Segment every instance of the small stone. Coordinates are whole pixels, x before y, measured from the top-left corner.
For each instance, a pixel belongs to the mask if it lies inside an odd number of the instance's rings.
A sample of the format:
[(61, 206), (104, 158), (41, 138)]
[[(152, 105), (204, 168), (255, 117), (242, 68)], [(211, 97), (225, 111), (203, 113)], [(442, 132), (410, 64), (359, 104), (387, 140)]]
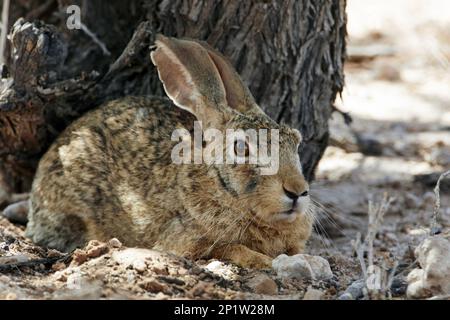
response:
[(221, 270), (223, 268), (224, 264), (223, 262), (219, 261), (213, 261), (206, 265), (205, 269), (206, 269), (212, 272), (216, 272)]
[(65, 282), (67, 281), (67, 277), (64, 273), (59, 271), (55, 273), (55, 279), (58, 281)]
[(247, 286), (251, 288), (253, 292), (259, 294), (272, 295), (276, 295), (278, 292), (278, 287), (275, 281), (265, 274), (261, 273), (259, 273), (254, 276), (247, 281)]
[(194, 265), (191, 269), (191, 273), (194, 275), (198, 275), (203, 272), (203, 269), (200, 267), (196, 265)]
[(66, 266), (64, 262), (60, 261), (57, 262), (52, 265), (52, 270), (55, 271), (60, 271), (66, 268)]
[(153, 267), (152, 270), (153, 273), (160, 275), (167, 275), (169, 274), (167, 270), (167, 268)]
[(113, 238), (108, 241), (108, 245), (112, 248), (118, 248), (122, 247), (122, 243), (116, 238)]
[(434, 236), (426, 239), (415, 249), (415, 254), (421, 268), (413, 269), (408, 275), (406, 280), (408, 281), (407, 296), (414, 299), (450, 294), (450, 241), (444, 237), (438, 236)]
[(237, 276), (233, 269), (234, 268), (230, 265), (220, 261), (212, 261), (207, 266), (206, 264), (205, 269), (223, 278), (228, 280), (232, 280), (236, 279)]
[(202, 282), (197, 284), (190, 290), (189, 289), (188, 295), (192, 297), (198, 297), (202, 296), (205, 292), (205, 288), (206, 284)]
[(85, 249), (88, 258), (95, 258), (100, 256), (104, 254), (108, 251), (108, 249), (107, 245), (96, 240), (93, 240), (89, 242)]
[(48, 249), (47, 254), (46, 254), (48, 258), (54, 258), (61, 257), (62, 255), (62, 253), (54, 249)]
[(76, 249), (73, 253), (72, 256), (72, 260), (75, 264), (80, 265), (87, 261), (88, 258), (86, 253), (84, 250), (80, 249)]
[(391, 292), (394, 297), (401, 296), (402, 296), (406, 293), (407, 287), (407, 283), (405, 279), (403, 278), (394, 278), (394, 279), (391, 285)]
[(288, 256), (283, 254), (272, 260), (272, 268), (276, 271), (277, 275), (283, 278), (311, 279), (316, 280), (324, 280), (332, 278), (333, 274), (328, 261), (321, 257), (317, 256), (313, 256), (306, 254), (299, 254), (292, 256)]
[(168, 290), (168, 286), (155, 280), (148, 280), (144, 282), (139, 285), (145, 290), (152, 293), (165, 292)]
[(339, 296), (338, 300), (355, 300), (360, 298), (364, 295), (365, 281), (364, 279), (359, 279), (361, 280), (354, 281), (345, 291), (341, 296)]
[(137, 260), (132, 263), (133, 270), (134, 268), (137, 272), (142, 273), (146, 270), (147, 270), (147, 265), (145, 261), (146, 260)]
[(324, 296), (324, 292), (320, 290), (312, 288), (312, 286), (309, 286), (303, 298), (303, 300), (322, 300)]

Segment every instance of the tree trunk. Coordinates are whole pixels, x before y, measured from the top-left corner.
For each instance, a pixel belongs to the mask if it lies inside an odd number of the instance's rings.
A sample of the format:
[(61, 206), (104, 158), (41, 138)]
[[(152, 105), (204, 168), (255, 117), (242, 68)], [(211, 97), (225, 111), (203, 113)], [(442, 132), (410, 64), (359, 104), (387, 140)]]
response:
[[(10, 18), (10, 38), (7, 68), (3, 70), (0, 97), (0, 179), (9, 192), (23, 192), (29, 189), (38, 160), (58, 134), (72, 121), (88, 110), (106, 101), (127, 95), (163, 94), (162, 88), (149, 58), (149, 48), (157, 32), (170, 36), (195, 38), (205, 40), (229, 57), (262, 108), (274, 119), (297, 128), (303, 133), (304, 141), (300, 151), (305, 174), (310, 181), (313, 177), (314, 171), (327, 145), (328, 137), (328, 122), (336, 95), (342, 90), (346, 27), (345, 0), (260, 0), (246, 1), (224, 0), (149, 0), (145, 1), (61, 0), (16, 0), (11, 3)], [(82, 30), (68, 30), (67, 25), (66, 5), (77, 4), (81, 9)], [(105, 46), (106, 50), (88, 34), (89, 30)], [(21, 16), (26, 18), (14, 22)]]

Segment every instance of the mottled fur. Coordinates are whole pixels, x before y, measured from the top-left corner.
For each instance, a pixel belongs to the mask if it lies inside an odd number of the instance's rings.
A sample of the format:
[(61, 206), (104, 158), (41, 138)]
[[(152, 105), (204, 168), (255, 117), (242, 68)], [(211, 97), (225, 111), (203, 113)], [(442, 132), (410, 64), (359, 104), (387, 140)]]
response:
[[(27, 235), (40, 244), (67, 251), (83, 245), (90, 239), (106, 240), (115, 236), (128, 246), (150, 247), (171, 252), (192, 258), (213, 257), (232, 261), (243, 266), (259, 268), (269, 267), (272, 258), (282, 253), (293, 254), (300, 252), (311, 232), (312, 219), (306, 212), (308, 197), (302, 197), (303, 204), (290, 219), (279, 218), (279, 213), (291, 209), (284, 189), (300, 194), (308, 188), (301, 171), (297, 149), (301, 139), (298, 131), (276, 124), (261, 111), (235, 72), (221, 55), (204, 44), (192, 41), (171, 39), (158, 36), (157, 50), (152, 57), (169, 96), (175, 104), (165, 98), (149, 97), (128, 97), (108, 103), (86, 114), (67, 128), (41, 159), (32, 188)], [(173, 164), (170, 151), (177, 142), (170, 141), (174, 129), (183, 127), (193, 133), (193, 121), (202, 120), (205, 126), (242, 129), (253, 128), (280, 129), (280, 169), (276, 175), (267, 176), (259, 175), (255, 165), (239, 165)], [(206, 53), (214, 64), (205, 63)], [(182, 51), (183, 58), (179, 58), (177, 51)]]

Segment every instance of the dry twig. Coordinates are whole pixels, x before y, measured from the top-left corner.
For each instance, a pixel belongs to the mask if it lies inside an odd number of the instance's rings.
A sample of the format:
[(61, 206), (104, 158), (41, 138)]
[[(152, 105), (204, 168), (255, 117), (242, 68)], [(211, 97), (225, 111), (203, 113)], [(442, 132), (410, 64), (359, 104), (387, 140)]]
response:
[[(385, 193), (380, 203), (376, 204), (369, 200), (368, 217), (369, 215), (368, 231), (364, 242), (361, 241), (361, 234), (358, 232), (356, 240), (352, 243), (361, 267), (365, 284), (365, 293), (366, 297), (374, 299), (384, 298), (389, 292), (395, 274), (396, 266), (393, 269), (388, 275), (384, 260), (381, 268), (374, 264), (374, 259), (373, 244), (382, 222), (385, 214), (394, 199)], [(364, 257), (364, 253), (367, 252), (367, 266)], [(370, 283), (374, 285), (369, 285)]]
[(435, 197), (435, 203), (433, 213), (433, 215), (430, 226), (430, 235), (434, 235), (438, 233), (439, 228), (438, 227), (438, 221), (440, 210), (441, 203), (440, 202), (440, 187), (441, 181), (450, 175), (450, 170), (447, 171), (441, 174), (438, 180), (434, 189)]
[(0, 42), (0, 65), (4, 63), (5, 61), (5, 53), (6, 43), (8, 31), (9, 12), (10, 0), (3, 0), (2, 17), (1, 25)]

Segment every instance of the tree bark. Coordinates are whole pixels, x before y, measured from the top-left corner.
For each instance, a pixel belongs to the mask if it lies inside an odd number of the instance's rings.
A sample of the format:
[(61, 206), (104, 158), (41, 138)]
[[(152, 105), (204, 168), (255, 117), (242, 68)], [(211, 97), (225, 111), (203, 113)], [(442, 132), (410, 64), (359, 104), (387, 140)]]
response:
[[(345, 0), (260, 0), (246, 1), (224, 0), (151, 0), (141, 1), (65, 0), (31, 1), (18, 0), (11, 3), (10, 20), (10, 36), (8, 66), (3, 72), (0, 93), (0, 179), (9, 192), (23, 192), (29, 189), (38, 160), (61, 130), (80, 115), (106, 101), (127, 95), (164, 94), (156, 73), (149, 59), (149, 48), (157, 32), (170, 36), (203, 39), (228, 56), (262, 108), (274, 119), (298, 128), (305, 138), (300, 151), (305, 174), (309, 181), (328, 143), (328, 122), (336, 95), (342, 90), (344, 81), (343, 69), (346, 29)], [(66, 26), (67, 15), (65, 9), (70, 3), (79, 5), (82, 13), (81, 22), (108, 48), (109, 56), (84, 30), (69, 30)], [(26, 19), (15, 21), (22, 16)]]

